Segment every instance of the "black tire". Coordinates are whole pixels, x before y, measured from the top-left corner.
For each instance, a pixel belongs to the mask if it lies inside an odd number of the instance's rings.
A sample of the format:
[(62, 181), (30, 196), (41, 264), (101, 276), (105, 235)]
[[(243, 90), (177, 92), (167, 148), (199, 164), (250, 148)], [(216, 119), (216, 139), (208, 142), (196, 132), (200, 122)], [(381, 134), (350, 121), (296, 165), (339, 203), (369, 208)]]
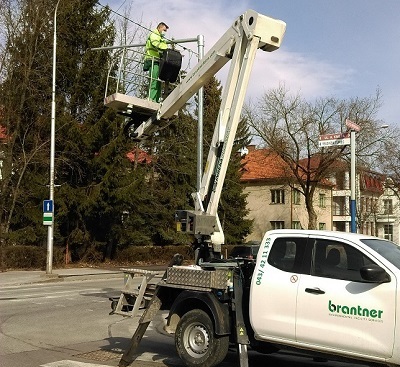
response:
[(227, 354), (229, 345), (229, 336), (217, 336), (215, 335), (212, 321), (206, 312), (199, 309), (194, 309), (182, 316), (177, 326), (175, 336), (175, 344), (177, 352), (182, 361), (189, 367), (211, 367), (215, 366), (223, 361)]

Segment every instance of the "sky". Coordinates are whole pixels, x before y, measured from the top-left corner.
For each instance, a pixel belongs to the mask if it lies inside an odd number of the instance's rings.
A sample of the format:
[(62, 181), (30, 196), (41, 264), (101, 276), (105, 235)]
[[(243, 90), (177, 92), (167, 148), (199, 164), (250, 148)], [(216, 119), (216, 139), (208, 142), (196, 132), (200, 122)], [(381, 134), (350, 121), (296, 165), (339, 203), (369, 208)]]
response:
[[(376, 118), (392, 126), (400, 126), (400, 0), (219, 0), (163, 0), (150, 2), (146, 0), (100, 0), (100, 4), (110, 6), (113, 11), (122, 14), (129, 9), (129, 19), (148, 28), (153, 28), (162, 21), (169, 25), (167, 38), (188, 39), (203, 35), (205, 40), (205, 54), (242, 13), (250, 9), (273, 18), (283, 20), (287, 25), (286, 32), (280, 49), (271, 53), (258, 50), (247, 93), (247, 101), (254, 102), (268, 90), (283, 85), (293, 94), (299, 93), (303, 98), (311, 101), (323, 97), (335, 97), (340, 99), (374, 97), (378, 88), (382, 95), (382, 105)], [(197, 63), (184, 54), (184, 60), (191, 60), (188, 67), (193, 67)], [(197, 43), (183, 45), (197, 51)], [(223, 83), (225, 70), (216, 75)]]

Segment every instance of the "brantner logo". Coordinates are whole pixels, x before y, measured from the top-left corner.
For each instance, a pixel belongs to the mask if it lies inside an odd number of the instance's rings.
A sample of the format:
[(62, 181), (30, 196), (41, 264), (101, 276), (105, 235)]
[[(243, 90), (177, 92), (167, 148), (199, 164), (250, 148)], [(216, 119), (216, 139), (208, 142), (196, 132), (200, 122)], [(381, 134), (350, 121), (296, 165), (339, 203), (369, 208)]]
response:
[[(366, 308), (358, 305), (356, 306), (349, 306), (345, 305), (335, 304), (329, 299), (328, 308), (330, 312), (336, 316), (349, 317), (354, 316), (354, 318), (366, 318), (375, 319), (377, 320), (382, 318), (383, 310), (379, 310)], [(372, 320), (370, 321), (376, 321)]]

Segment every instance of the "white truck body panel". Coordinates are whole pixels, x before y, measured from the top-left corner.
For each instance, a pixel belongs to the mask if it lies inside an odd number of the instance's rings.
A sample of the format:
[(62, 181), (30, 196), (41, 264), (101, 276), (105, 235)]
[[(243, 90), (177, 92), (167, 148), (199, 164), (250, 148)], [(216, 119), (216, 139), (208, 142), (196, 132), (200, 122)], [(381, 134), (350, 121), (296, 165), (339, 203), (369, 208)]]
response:
[[(369, 236), (339, 232), (296, 230), (278, 230), (267, 232), (261, 244), (252, 280), (250, 295), (250, 321), (257, 340), (266, 341), (289, 345), (306, 349), (373, 361), (399, 363), (398, 341), (395, 340), (399, 333), (397, 322), (398, 286), (397, 286), (400, 270), (377, 252), (370, 248), (361, 241)], [(347, 265), (361, 258), (371, 262), (383, 268), (390, 277), (390, 281), (382, 283), (369, 283), (359, 279), (339, 279), (356, 277), (356, 272)], [(293, 249), (284, 250), (284, 258), (289, 261), (291, 269), (286, 269), (284, 265), (276, 265), (275, 258), (279, 260), (282, 255), (277, 255), (276, 247), (284, 243), (285, 248), (289, 248), (288, 243), (296, 242), (298, 250), (305, 238), (308, 242), (308, 248), (313, 250), (304, 254), (302, 263), (310, 258), (311, 269), (316, 269), (313, 276), (295, 267), (295, 254)], [(323, 270), (319, 270), (318, 248), (323, 250), (323, 256), (333, 248), (339, 248), (341, 253), (339, 266), (341, 273), (330, 275), (323, 275)], [(344, 270), (344, 261), (350, 270)]]

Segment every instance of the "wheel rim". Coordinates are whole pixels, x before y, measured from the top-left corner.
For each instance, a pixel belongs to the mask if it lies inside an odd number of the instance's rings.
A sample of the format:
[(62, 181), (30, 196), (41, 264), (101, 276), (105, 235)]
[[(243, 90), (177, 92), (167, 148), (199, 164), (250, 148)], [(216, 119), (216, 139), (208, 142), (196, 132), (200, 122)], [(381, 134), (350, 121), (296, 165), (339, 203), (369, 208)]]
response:
[(209, 334), (207, 329), (203, 325), (196, 323), (189, 325), (184, 334), (185, 349), (189, 355), (195, 358), (199, 358), (203, 356), (208, 350), (209, 346)]

